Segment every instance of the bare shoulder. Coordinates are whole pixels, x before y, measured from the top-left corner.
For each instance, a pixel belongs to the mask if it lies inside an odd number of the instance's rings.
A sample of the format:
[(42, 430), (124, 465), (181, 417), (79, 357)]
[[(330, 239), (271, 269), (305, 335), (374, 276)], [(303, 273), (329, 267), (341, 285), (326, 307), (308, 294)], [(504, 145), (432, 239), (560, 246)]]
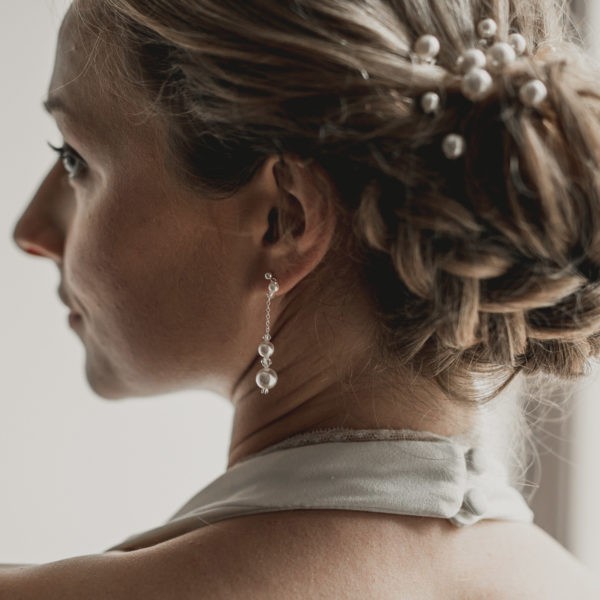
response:
[[(46, 600), (92, 600), (108, 598), (112, 600), (167, 600), (208, 599), (246, 600), (250, 597), (265, 600), (327, 599), (356, 600), (372, 597), (381, 600), (400, 600), (399, 589), (412, 590), (406, 597), (415, 600), (436, 597), (431, 594), (419, 595), (404, 575), (412, 576), (417, 571), (398, 569), (398, 557), (390, 556), (388, 552), (392, 536), (393, 517), (379, 513), (326, 510), (296, 510), (234, 518), (199, 529), (149, 548), (127, 553), (114, 553), (76, 558), (14, 571), (12, 582), (13, 595), (0, 596), (0, 600), (37, 600), (42, 597)], [(386, 538), (373, 541), (375, 531)]]
[[(318, 548), (318, 536), (312, 519), (306, 519), (307, 511), (293, 511), (303, 513), (282, 519), (279, 515), (262, 515), (251, 518), (239, 518), (205, 527), (149, 548), (128, 552), (114, 552), (76, 557), (40, 565), (8, 566), (0, 571), (0, 600), (106, 600), (188, 600), (225, 598), (233, 600), (255, 597), (263, 600), (287, 598), (326, 597), (345, 598), (331, 589), (328, 596), (322, 583), (328, 583), (323, 573), (331, 567), (334, 574), (344, 559), (332, 557), (325, 561), (322, 553), (311, 557), (311, 548)], [(363, 566), (363, 575), (368, 576), (369, 571)]]
[(490, 521), (466, 528), (456, 528), (445, 520), (340, 510), (293, 510), (234, 518), (200, 529), (155, 547), (152, 551), (162, 557), (161, 562), (179, 570), (179, 576), (205, 592), (202, 597), (236, 600), (255, 596), (261, 600), (329, 599), (349, 600), (371, 598), (382, 600), (567, 600), (600, 600), (596, 581), (570, 554), (538, 527), (501, 521)]
[(158, 547), (132, 552), (114, 552), (76, 557), (40, 565), (8, 566), (0, 571), (0, 600), (92, 600), (195, 600), (200, 597), (217, 598), (207, 586), (207, 596), (198, 594), (205, 591), (203, 585), (213, 580), (213, 574), (209, 568), (210, 561), (199, 561), (195, 566), (195, 573), (190, 572), (189, 563), (182, 569), (176, 564), (177, 554), (168, 555)]
[(583, 600), (600, 600), (600, 581), (555, 540), (536, 525), (496, 521), (487, 521), (456, 532), (454, 539), (449, 538), (449, 549), (455, 561), (454, 568), (457, 573), (469, 573), (471, 584), (472, 598), (487, 598), (498, 600), (526, 598), (530, 600), (558, 600), (575, 598)]
[(359, 511), (321, 510), (296, 510), (234, 518), (205, 527), (147, 549), (126, 553), (112, 553), (74, 558), (43, 565), (10, 569), (0, 572), (0, 600), (81, 600), (110, 599), (183, 600), (200, 598), (238, 600), (254, 597), (264, 600), (292, 600), (305, 598), (351, 600), (368, 597), (384, 600), (508, 600), (599, 599), (600, 595), (592, 577), (572, 556), (536, 526), (487, 521), (476, 526), (459, 529), (440, 519), (405, 517)]
[(214, 598), (243, 599), (250, 597), (265, 600), (300, 600), (310, 599), (363, 600), (370, 597), (380, 600), (422, 600), (442, 599), (432, 579), (422, 577), (421, 573), (431, 571), (431, 556), (419, 550), (418, 543), (437, 535), (436, 529), (445, 529), (449, 525), (438, 519), (412, 519), (409, 527), (397, 527), (398, 516), (359, 511), (325, 510), (310, 509), (282, 511), (228, 519), (163, 544), (165, 552), (180, 552), (194, 558), (192, 563), (209, 554), (213, 570)]
[(164, 545), (165, 552), (182, 552), (192, 557), (193, 565), (209, 554), (213, 577), (212, 588), (215, 598), (247, 598), (250, 593), (262, 599), (331, 598), (348, 600), (369, 597), (385, 600), (483, 600), (559, 600), (575, 598), (579, 600), (600, 600), (598, 580), (539, 527), (502, 521), (490, 521), (459, 529), (443, 520), (399, 516), (357, 511), (322, 510), (301, 510), (264, 514), (232, 519), (198, 530)]

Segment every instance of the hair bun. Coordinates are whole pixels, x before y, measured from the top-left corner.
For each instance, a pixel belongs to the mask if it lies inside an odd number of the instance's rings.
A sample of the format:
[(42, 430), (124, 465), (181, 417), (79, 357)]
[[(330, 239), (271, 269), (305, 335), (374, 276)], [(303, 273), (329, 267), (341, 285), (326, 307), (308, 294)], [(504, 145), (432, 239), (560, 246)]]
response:
[[(465, 99), (459, 78), (452, 79), (445, 93), (444, 110), (429, 121), (430, 140), (416, 149), (412, 168), (429, 170), (429, 176), (410, 176), (420, 187), (405, 187), (400, 201), (384, 189), (377, 205), (397, 204), (393, 214), (387, 209), (377, 221), (363, 212), (359, 218), (372, 223), (365, 238), (373, 249), (386, 247), (395, 270), (420, 309), (401, 326), (396, 312), (398, 342), (415, 353), (411, 358), (444, 380), (450, 392), (474, 372), (495, 374), (499, 383), (521, 369), (529, 374), (545, 373), (568, 378), (586, 374), (590, 358), (600, 353), (600, 86), (583, 66), (576, 49), (572, 49), (556, 61), (526, 60), (512, 63), (482, 99), (475, 102)], [(462, 162), (449, 161), (435, 148), (448, 130), (459, 132), (467, 142)], [(373, 209), (374, 198), (365, 197), (365, 210)], [(425, 337), (407, 342), (407, 332)]]

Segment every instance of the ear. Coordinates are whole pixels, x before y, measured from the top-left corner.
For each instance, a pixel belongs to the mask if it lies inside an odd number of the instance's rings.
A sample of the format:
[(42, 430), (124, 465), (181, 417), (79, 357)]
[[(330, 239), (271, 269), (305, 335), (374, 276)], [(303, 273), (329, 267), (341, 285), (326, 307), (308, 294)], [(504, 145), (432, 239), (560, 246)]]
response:
[[(315, 269), (324, 258), (331, 246), (337, 222), (336, 193), (335, 186), (328, 173), (314, 161), (307, 161), (295, 156), (287, 154), (280, 157), (270, 157), (264, 167), (263, 174), (271, 178), (272, 190), (277, 197), (277, 204), (271, 207), (268, 218), (263, 220), (264, 232), (263, 240), (264, 258), (264, 272), (272, 271), (279, 283), (279, 295), (286, 294)], [(278, 210), (276, 215), (272, 209)]]

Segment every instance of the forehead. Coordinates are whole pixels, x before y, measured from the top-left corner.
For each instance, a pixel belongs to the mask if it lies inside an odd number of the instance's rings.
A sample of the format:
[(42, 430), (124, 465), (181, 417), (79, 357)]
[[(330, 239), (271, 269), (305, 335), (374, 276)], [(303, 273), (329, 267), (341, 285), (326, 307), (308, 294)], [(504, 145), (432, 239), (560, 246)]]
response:
[[(111, 45), (102, 42), (98, 35), (82, 24), (85, 14), (80, 16), (72, 5), (67, 12), (59, 30), (54, 67), (48, 90), (48, 98), (51, 106), (60, 104), (53, 113), (58, 123), (74, 135), (77, 140), (93, 139), (95, 144), (111, 142), (117, 132), (124, 133), (127, 129), (132, 133), (133, 114), (140, 111), (140, 104), (129, 100), (125, 85), (120, 85), (116, 80), (115, 70), (109, 68), (113, 58), (106, 55)], [(138, 126), (135, 132), (140, 133)]]
[(72, 7), (70, 7), (61, 25), (58, 36), (54, 67), (48, 90), (48, 99), (52, 100), (56, 99), (64, 106), (64, 110), (56, 110), (64, 117), (70, 119), (77, 114), (85, 117), (88, 110), (89, 98), (96, 96), (98, 91), (94, 85), (97, 79), (91, 76), (92, 67), (94, 63), (92, 59), (93, 45), (88, 34), (86, 38)]

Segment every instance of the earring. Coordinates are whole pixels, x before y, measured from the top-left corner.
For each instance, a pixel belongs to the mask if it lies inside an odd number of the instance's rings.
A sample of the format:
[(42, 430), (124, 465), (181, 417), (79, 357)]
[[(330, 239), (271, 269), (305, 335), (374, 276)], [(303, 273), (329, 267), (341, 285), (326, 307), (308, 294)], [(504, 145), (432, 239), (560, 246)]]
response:
[(270, 367), (272, 363), (271, 358), (275, 349), (271, 342), (270, 329), (270, 305), (272, 297), (279, 291), (279, 285), (276, 278), (270, 273), (266, 273), (264, 278), (270, 281), (267, 292), (266, 317), (266, 331), (262, 341), (258, 347), (258, 353), (261, 358), (261, 364), (264, 368), (258, 372), (256, 376), (256, 383), (261, 390), (261, 394), (268, 394), (270, 390), (276, 385), (278, 378), (277, 373)]

